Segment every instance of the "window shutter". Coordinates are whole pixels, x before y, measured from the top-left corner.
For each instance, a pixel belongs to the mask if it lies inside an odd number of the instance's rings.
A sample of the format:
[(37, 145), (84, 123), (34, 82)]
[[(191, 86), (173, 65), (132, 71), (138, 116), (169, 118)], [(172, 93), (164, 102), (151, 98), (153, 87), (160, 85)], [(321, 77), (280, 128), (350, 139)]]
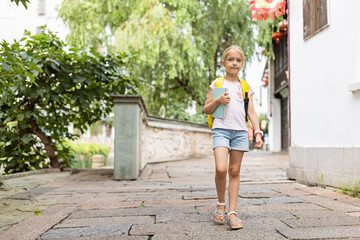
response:
[(303, 0), (303, 23), (304, 31), (303, 35), (304, 39), (307, 39), (314, 35), (320, 31), (327, 26), (328, 26), (328, 19), (327, 0)]

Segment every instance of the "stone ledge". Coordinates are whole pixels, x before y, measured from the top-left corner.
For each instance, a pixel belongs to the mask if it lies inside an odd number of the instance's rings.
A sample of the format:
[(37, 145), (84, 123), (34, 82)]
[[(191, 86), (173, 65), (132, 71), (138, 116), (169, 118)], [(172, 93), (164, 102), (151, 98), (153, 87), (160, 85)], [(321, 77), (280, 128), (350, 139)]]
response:
[(50, 173), (54, 173), (61, 172), (60, 169), (54, 168), (49, 168), (47, 169), (43, 169), (32, 171), (18, 173), (6, 175), (1, 175), (0, 178), (4, 180), (12, 179), (27, 176), (39, 174)]
[(148, 116), (145, 122), (147, 126), (151, 127), (160, 128), (170, 129), (183, 130), (198, 132), (202, 132), (211, 133), (211, 131), (206, 124), (202, 124), (184, 121), (180, 120), (163, 118), (156, 117), (152, 116)]
[(337, 187), (341, 187), (345, 184), (354, 184), (360, 173), (360, 147), (308, 147), (294, 146), (290, 148), (290, 158), (289, 167), (287, 170), (287, 177), (296, 180), (305, 184), (315, 185), (320, 184)]
[(335, 187), (343, 187), (345, 183), (346, 184), (354, 184), (355, 181), (357, 177), (355, 176), (343, 175), (330, 172), (325, 172), (306, 169), (294, 168), (295, 167), (290, 167), (288, 168), (287, 169), (287, 176), (289, 179), (293, 179), (302, 184), (313, 186), (315, 186), (321, 184), (330, 186)]

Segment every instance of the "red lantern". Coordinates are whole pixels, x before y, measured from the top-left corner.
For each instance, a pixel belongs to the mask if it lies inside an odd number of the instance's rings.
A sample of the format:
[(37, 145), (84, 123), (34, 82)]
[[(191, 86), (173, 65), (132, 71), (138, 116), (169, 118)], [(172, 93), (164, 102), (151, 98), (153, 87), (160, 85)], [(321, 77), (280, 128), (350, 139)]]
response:
[(285, 15), (286, 5), (286, 0), (250, 0), (250, 8), (252, 15), (252, 20), (255, 21), (258, 19), (259, 21), (264, 20), (266, 21), (269, 13), (270, 20), (274, 20), (275, 18), (275, 14), (277, 18), (278, 17), (282, 14), (283, 15)]
[(274, 32), (272, 35), (272, 39), (274, 39), (277, 45), (278, 44), (279, 44), (281, 39), (283, 39), (284, 35), (283, 33), (279, 32)]
[(288, 21), (285, 19), (280, 22), (279, 23), (279, 27), (280, 31), (284, 32), (286, 35), (288, 26)]

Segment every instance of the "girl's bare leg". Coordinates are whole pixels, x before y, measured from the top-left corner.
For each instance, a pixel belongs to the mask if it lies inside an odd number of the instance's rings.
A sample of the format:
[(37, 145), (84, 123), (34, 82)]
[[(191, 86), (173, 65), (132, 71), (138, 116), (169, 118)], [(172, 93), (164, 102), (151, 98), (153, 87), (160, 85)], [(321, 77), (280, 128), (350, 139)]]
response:
[[(216, 171), (215, 176), (215, 181), (218, 198), (219, 203), (224, 203), (225, 201), (226, 182), (227, 166), (228, 152), (229, 152), (228, 148), (224, 147), (217, 147), (214, 149), (215, 159), (215, 167)], [(225, 206), (220, 206), (220, 205), (216, 208), (222, 211), (225, 211)], [(223, 220), (223, 217), (221, 217), (217, 220)]]
[[(236, 212), (237, 200), (239, 191), (240, 175), (240, 170), (244, 152), (235, 150), (231, 150), (230, 153), (229, 170), (228, 168), (229, 176), (228, 196), (229, 198), (229, 212)], [(230, 220), (236, 216), (233, 214), (229, 216)]]

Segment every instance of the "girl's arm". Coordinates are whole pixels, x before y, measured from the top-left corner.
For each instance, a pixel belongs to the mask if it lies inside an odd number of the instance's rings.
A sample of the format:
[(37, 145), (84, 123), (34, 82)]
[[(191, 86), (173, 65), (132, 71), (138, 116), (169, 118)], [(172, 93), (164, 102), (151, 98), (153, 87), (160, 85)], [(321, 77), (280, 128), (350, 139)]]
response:
[(206, 102), (204, 106), (204, 113), (206, 114), (210, 114), (216, 109), (219, 104), (223, 104), (225, 105), (229, 103), (230, 101), (230, 97), (227, 95), (230, 94), (226, 92), (217, 98), (213, 100), (212, 101), (213, 96), (213, 92), (211, 88), (209, 88), (209, 92), (208, 93)]
[[(254, 129), (254, 131), (256, 131), (260, 130), (259, 125), (258, 117), (255, 110), (253, 102), (253, 99), (251, 95), (249, 98), (248, 112), (249, 118)], [(259, 133), (260, 134), (256, 134), (256, 147), (260, 149), (262, 147), (263, 143), (262, 138), (261, 140), (262, 135)]]

